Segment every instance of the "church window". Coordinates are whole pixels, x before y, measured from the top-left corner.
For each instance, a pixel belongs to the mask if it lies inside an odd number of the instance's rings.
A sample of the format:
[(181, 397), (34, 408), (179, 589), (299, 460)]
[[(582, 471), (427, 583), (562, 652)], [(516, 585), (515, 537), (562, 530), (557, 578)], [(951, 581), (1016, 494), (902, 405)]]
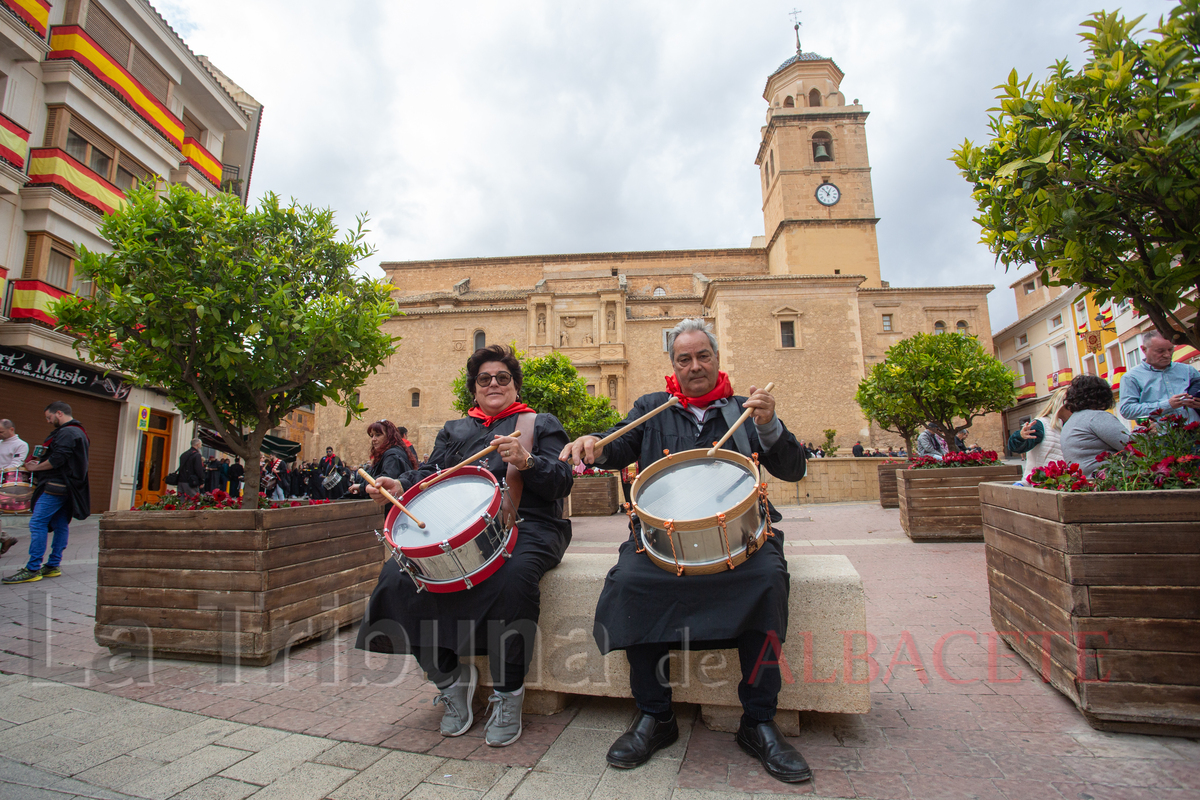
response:
[(486, 337), (484, 331), (480, 330), (475, 332), (474, 337), (474, 349), (476, 350), (483, 349), (486, 345)]
[(883, 314), (882, 317), (882, 327), (885, 332), (889, 332), (893, 330), (892, 321), (892, 314)]
[(770, 154), (770, 174), (773, 179), (775, 172), (775, 161), (773, 149)]
[(808, 105), (812, 107), (817, 107), (822, 106), (820, 90), (814, 87), (809, 93)]
[(411, 407), (415, 408), (420, 406), (420, 392), (416, 390), (411, 392)]
[(959, 320), (956, 324), (956, 329), (958, 333), (965, 334), (969, 334), (969, 326), (966, 320)]
[(653, 291), (653, 296), (658, 297), (665, 296), (667, 291), (662, 287), (655, 287)]
[(791, 320), (785, 320), (780, 322), (780, 328), (781, 346), (785, 348), (795, 348), (795, 323)]
[(787, 96), (784, 101), (783, 107), (790, 108), (795, 107), (795, 103), (792, 96)]
[(832, 144), (832, 138), (828, 132), (823, 131), (819, 131), (812, 136), (812, 146), (813, 158), (815, 162), (830, 162), (834, 160), (834, 156)]
[(945, 333), (946, 329), (946, 323), (941, 320), (937, 320), (934, 324), (934, 334), (940, 334)]

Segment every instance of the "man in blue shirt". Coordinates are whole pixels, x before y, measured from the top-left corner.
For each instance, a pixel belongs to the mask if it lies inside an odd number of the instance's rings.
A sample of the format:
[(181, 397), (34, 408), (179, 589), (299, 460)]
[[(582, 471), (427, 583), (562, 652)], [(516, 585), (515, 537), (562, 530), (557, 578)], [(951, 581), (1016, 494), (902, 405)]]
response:
[(1121, 381), (1119, 410), (1121, 415), (1129, 420), (1147, 417), (1157, 410), (1166, 414), (1175, 413), (1185, 417), (1187, 421), (1200, 421), (1200, 399), (1187, 393), (1189, 382), (1200, 377), (1200, 372), (1189, 365), (1172, 362), (1174, 344), (1156, 332), (1145, 339), (1142, 346), (1145, 361), (1128, 371)]

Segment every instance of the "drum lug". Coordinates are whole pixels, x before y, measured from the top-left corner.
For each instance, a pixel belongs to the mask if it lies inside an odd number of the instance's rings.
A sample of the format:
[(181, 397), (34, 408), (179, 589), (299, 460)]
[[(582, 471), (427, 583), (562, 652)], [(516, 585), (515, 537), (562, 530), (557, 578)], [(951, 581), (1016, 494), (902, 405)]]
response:
[(447, 540), (440, 543), (442, 551), (447, 554), (451, 553), (452, 549)]
[(468, 576), (463, 578), (466, 589), (470, 589), (474, 587)]

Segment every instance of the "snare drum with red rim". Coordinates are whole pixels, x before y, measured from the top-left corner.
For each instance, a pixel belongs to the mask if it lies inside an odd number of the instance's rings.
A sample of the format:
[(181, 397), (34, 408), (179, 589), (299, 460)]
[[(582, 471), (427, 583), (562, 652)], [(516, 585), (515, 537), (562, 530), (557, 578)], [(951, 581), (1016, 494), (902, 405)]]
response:
[(413, 515), (425, 523), (424, 530), (393, 505), (387, 516), (383, 535), (400, 567), (411, 576), (418, 588), (440, 593), (468, 590), (496, 572), (513, 551), (517, 535), (516, 526), (504, 530), (501, 511), (506, 493), (489, 470), (468, 465), (456, 471), (453, 475), (422, 490), (418, 482), (402, 496), (401, 501)]
[(5, 470), (0, 475), (0, 511), (13, 513), (17, 512), (28, 511), (33, 490), (31, 475), (28, 471), (20, 470)]

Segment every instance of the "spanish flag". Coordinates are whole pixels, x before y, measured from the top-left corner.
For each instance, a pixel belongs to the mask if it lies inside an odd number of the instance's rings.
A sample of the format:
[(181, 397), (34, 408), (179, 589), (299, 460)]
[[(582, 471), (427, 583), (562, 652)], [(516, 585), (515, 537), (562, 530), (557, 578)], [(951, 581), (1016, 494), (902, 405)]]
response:
[(1121, 379), (1128, 369), (1123, 366), (1119, 367), (1115, 367), (1112, 372), (1112, 379), (1111, 383), (1114, 390), (1119, 390)]
[(51, 4), (43, 0), (0, 0), (40, 36), (44, 38), (47, 32), (49, 15)]
[(14, 165), (19, 169), (23, 169), (28, 149), (28, 140), (31, 133), (4, 116), (0, 114), (0, 157)]
[(1177, 345), (1174, 350), (1173, 357), (1173, 362), (1187, 363), (1200, 356), (1200, 351), (1190, 345)]
[(1100, 310), (1100, 314), (1102, 318), (1101, 325), (1109, 325), (1113, 322), (1114, 316), (1113, 310), (1111, 302), (1104, 305)]
[(1017, 393), (1016, 398), (1017, 402), (1020, 402), (1037, 397), (1036, 382), (1030, 382), (1017, 387)]
[(183, 123), (176, 117), (138, 81), (78, 26), (74, 25), (54, 26), (50, 38), (50, 52), (46, 55), (47, 60), (62, 59), (72, 59), (83, 66), (127, 102), (133, 110), (150, 124), (177, 148), (182, 149), (184, 129)]
[(33, 319), (51, 326), (57, 325), (57, 319), (49, 314), (50, 305), (56, 300), (69, 295), (71, 293), (38, 280), (14, 280), (13, 285), (10, 319)]
[(185, 158), (184, 163), (190, 164), (214, 185), (219, 188), (223, 169), (222, 164), (214, 157), (193, 138), (188, 137), (184, 139), (182, 151)]
[(125, 197), (123, 193), (96, 173), (83, 165), (64, 151), (54, 148), (38, 148), (31, 151), (28, 185), (54, 185), (105, 213), (110, 213), (125, 205)]

